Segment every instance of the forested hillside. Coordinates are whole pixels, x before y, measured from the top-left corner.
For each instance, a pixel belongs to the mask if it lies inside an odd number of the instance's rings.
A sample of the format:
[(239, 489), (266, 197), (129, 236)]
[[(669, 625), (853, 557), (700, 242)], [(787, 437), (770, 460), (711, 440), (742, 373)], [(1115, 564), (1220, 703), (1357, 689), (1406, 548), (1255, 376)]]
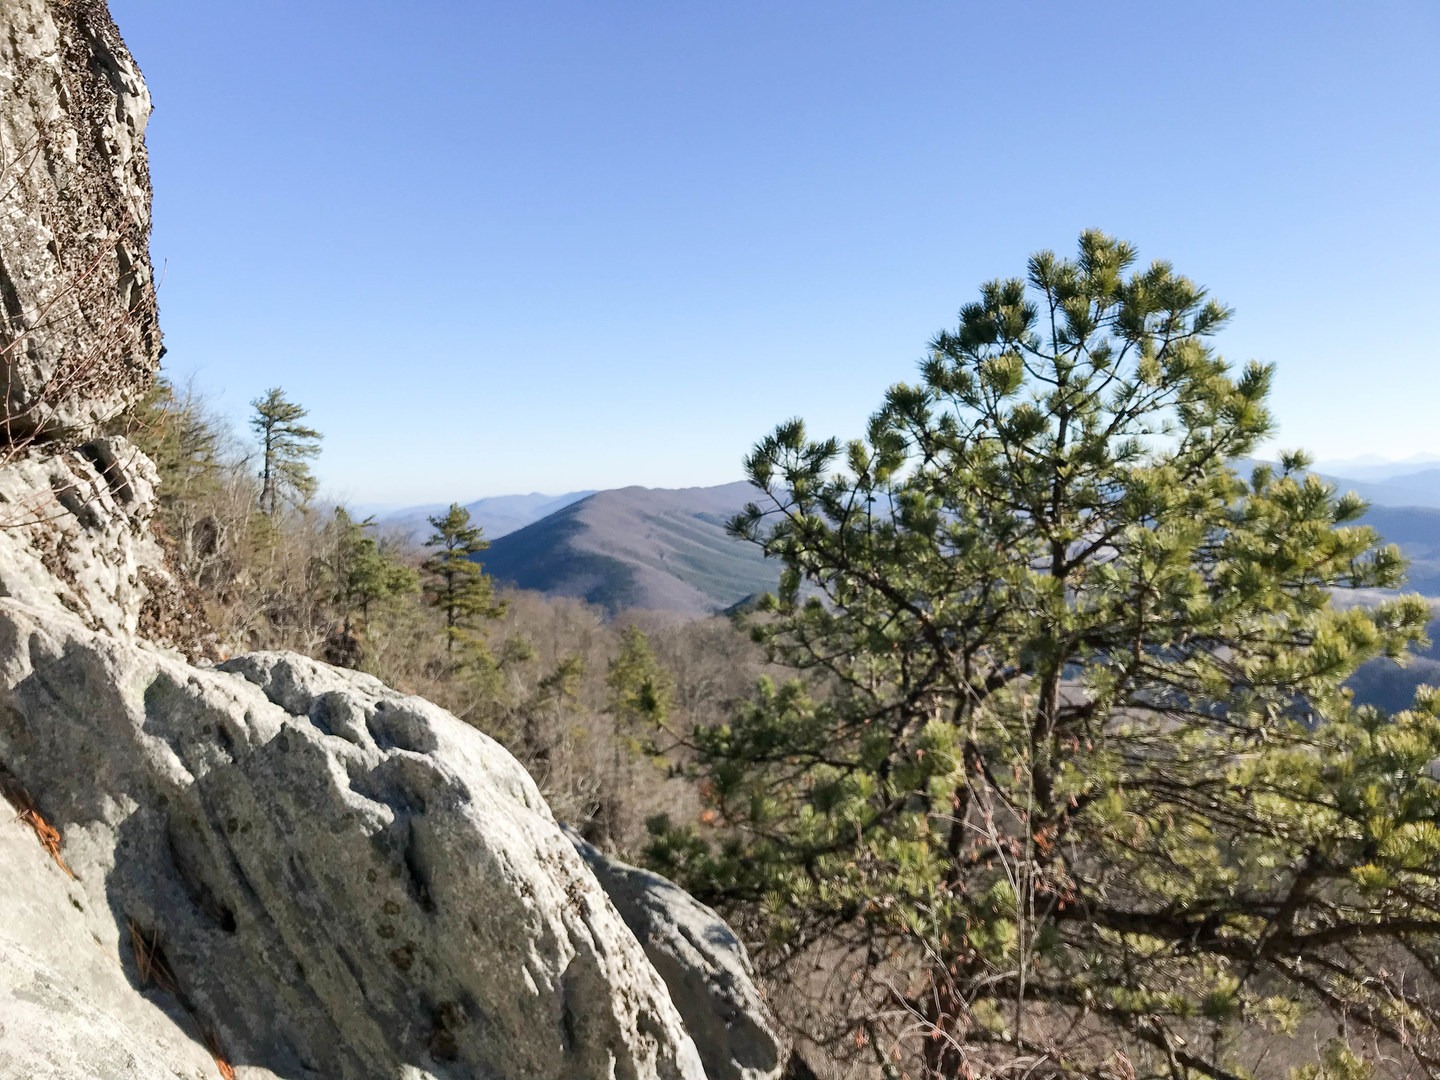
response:
[[(828, 471), (840, 449), (788, 423), (753, 451), (749, 483), (672, 492), (629, 488), (583, 497), (491, 544), (461, 505), (436, 510), (411, 538), (315, 503), (310, 461), (323, 437), (279, 388), (256, 400), (248, 439), (227, 431), (199, 400), (165, 384), (121, 422), (161, 469), (159, 528), (179, 576), (214, 632), (196, 650), (294, 648), (428, 698), (498, 739), (529, 768), (557, 813), (601, 847), (652, 861), (745, 928), (786, 1022), (825, 1058), (857, 1064), (856, 1046), (886, 1045), (931, 1080), (990, 1065), (993, 1044), (974, 1035), (1045, 986), (1029, 1022), (1028, 1054), (1055, 1057), (1088, 1052), (1061, 1031), (1076, 1001), (1094, 994), (1095, 1024), (1140, 1056), (1170, 1044), (1134, 1021), (1136, 1010), (1160, 1011), (1186, 1039), (1249, 1028), (1229, 1049), (1187, 1059), (1193, 1072), (1228, 1080), (1228, 1063), (1259, 1059), (1286, 1030), (1235, 967), (1233, 947), (1262, 958), (1275, 994), (1343, 1010), (1349, 983), (1294, 981), (1309, 948), (1298, 922), (1279, 939), (1254, 928), (1278, 903), (1298, 903), (1308, 927), (1341, 927), (1383, 951), (1396, 945), (1388, 919), (1337, 882), (1381, 849), (1338, 847), (1327, 901), (1286, 901), (1261, 868), (1306, 859), (1278, 834), (1337, 844), (1284, 785), (1261, 807), (1247, 795), (1286, 774), (1346, 800), (1372, 743), (1397, 723), (1413, 742), (1393, 795), (1412, 830), (1432, 811), (1413, 783), (1440, 745), (1418, 685), (1440, 681), (1436, 645), (1420, 642), (1427, 605), (1396, 599), (1402, 568), (1378, 537), (1397, 542), (1411, 559), (1411, 584), (1432, 593), (1440, 510), (1372, 507), (1323, 483), (1300, 456), (1234, 473), (1225, 460), (1266, 430), (1263, 368), (1229, 381), (1201, 349), (1172, 359), (1173, 394), (1204, 375), (1184, 442), (1140, 467), (1085, 418), (1079, 448), (1062, 450), (1053, 417), (1008, 404), (1025, 379), (991, 360), (988, 391), (964, 372), (990, 346), (979, 307), (959, 337), (940, 337), (925, 393), (959, 394), (984, 421), (972, 443), (907, 469), (903, 440), (875, 426), (871, 448), (850, 448), (850, 471)], [(934, 420), (920, 391), (897, 390), (879, 420), (911, 433)], [(929, 996), (912, 1003), (922, 1042), (888, 1020), (899, 977), (926, 980)], [(1257, 756), (1197, 806), (1189, 797), (1238, 746)], [(1261, 732), (1278, 723), (1301, 754), (1270, 764)], [(768, 591), (743, 628), (710, 612)], [(1144, 425), (1148, 399), (1138, 391), (1106, 424)], [(1202, 337), (1209, 309), (1175, 282), (1172, 292)], [(1097, 727), (1089, 712), (1102, 699), (1132, 718), (1122, 729)], [(1024, 465), (986, 432), (1028, 430)], [(1053, 552), (1073, 551), (1063, 589), (1045, 581)], [(1410, 883), (1408, 847), (1373, 872)], [(1148, 928), (1143, 948), (1111, 933), (1138, 919)], [(1162, 753), (1148, 738), (1152, 724), (1181, 733)], [(1048, 982), (1016, 985), (1013, 963), (1028, 964)], [(1202, 645), (1175, 646), (1178, 623), (1200, 629)], [(1092, 851), (1093, 859), (1051, 864), (1061, 848)], [(1073, 923), (1070, 904), (1101, 913), (1100, 922)], [(1170, 819), (1184, 820), (1182, 849), (1167, 841)], [(844, 972), (848, 989), (837, 997), (823, 971)], [(955, 972), (985, 993), (962, 1001)], [(1063, 339), (1043, 362), (1068, 368)], [(1075, 465), (1052, 474), (1053, 459), (1073, 452)], [(1096, 417), (1116, 406), (1081, 395)], [(1032, 266), (1033, 281), (1072, 271)], [(1114, 866), (1116, 885), (1086, 866)]]
[[(118, 422), (154, 458), (161, 472), (160, 510), (155, 526), (168, 544), (173, 565), (213, 632), (193, 646), (208, 651), (291, 649), (373, 674), (389, 685), (430, 699), (502, 741), (533, 773), (558, 814), (600, 845), (636, 856), (645, 839), (644, 820), (655, 812), (698, 806), (693, 786), (657, 755), (678, 733), (721, 721), (764, 669), (763, 652), (727, 619), (658, 617), (625, 610), (625, 593), (608, 592), (609, 606), (496, 586), (486, 568), (494, 552), (460, 506), (436, 513), (411, 541), (338, 508), (314, 505), (305, 449), (323, 435), (306, 428), (304, 409), (280, 397), (258, 401), (254, 429), (245, 435), (230, 430), (197, 397), (162, 382), (142, 405)], [(736, 486), (692, 501), (676, 492), (676, 534), (696, 505), (714, 519), (713, 537), (754, 559), (747, 546), (725, 536), (717, 520)], [(273, 450), (270, 507), (262, 474), (267, 430)], [(477, 571), (466, 580), (444, 581), (461, 564)], [(278, 435), (260, 408), (288, 418)]]
[(665, 611), (693, 617), (717, 613), (753, 594), (774, 589), (779, 571), (757, 547), (738, 541), (726, 531), (727, 522), (742, 510), (754, 492), (743, 482), (718, 487), (662, 490), (633, 487), (595, 493), (497, 541), (483, 559), (495, 578), (526, 589), (583, 599), (614, 615), (626, 610)]

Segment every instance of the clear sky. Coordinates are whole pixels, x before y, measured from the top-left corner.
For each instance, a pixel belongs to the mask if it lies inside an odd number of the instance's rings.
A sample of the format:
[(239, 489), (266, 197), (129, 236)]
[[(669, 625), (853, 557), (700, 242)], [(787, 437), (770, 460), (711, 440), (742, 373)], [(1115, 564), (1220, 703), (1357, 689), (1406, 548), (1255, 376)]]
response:
[(523, 0), (110, 0), (112, 11), (147, 77), (156, 105), (149, 131), (167, 368), (243, 423), (250, 399), (281, 385), (327, 437), (317, 468), (329, 492), (363, 502), (418, 503), (514, 492), (716, 484), (739, 478), (743, 453), (780, 420), (801, 414), (817, 434), (855, 435), (889, 383), (912, 377), (927, 342), (987, 278), (1018, 274), (1034, 249), (1071, 250), (1081, 228), (1096, 226), (1137, 243), (1142, 259), (1165, 258), (1238, 310), (1221, 351), (1276, 362), (1281, 443), (1330, 457), (1440, 453), (1440, 309), (1440, 3), (1055, 3)]

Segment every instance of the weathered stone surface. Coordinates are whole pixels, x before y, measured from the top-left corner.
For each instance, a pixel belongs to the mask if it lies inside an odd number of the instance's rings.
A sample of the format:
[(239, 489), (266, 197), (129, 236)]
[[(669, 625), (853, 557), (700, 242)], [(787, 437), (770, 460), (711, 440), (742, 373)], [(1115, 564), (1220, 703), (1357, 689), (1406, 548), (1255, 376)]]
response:
[[(53, 981), (56, 1015), (90, 1026), (90, 1014), (70, 1007), (76, 986), (90, 1009), (119, 1025), (141, 1008), (129, 926), (159, 943), (174, 986), (146, 991), (174, 1014), (173, 1029), (205, 1029), (232, 1064), (285, 1077), (587, 1078), (703, 1080), (700, 1059), (661, 980), (519, 765), (500, 746), (427, 702), (390, 691), (373, 679), (287, 654), (256, 654), (208, 670), (194, 667), (10, 600), (0, 600), (0, 759), (62, 835), (75, 883), (52, 871), (37, 900), (66, 944), (47, 961), (25, 940), (11, 940), (0, 953), (0, 982)], [(93, 939), (100, 955), (128, 978), (104, 982), (69, 962)], [(21, 1055), (29, 1042), (0, 996), (0, 1054)], [(84, 922), (80, 937), (57, 916), (68, 909)], [(97, 1058), (71, 1076), (107, 1075)]]
[(193, 1033), (184, 1030), (185, 1018), (166, 1015), (159, 995), (135, 992), (110, 945), (104, 947), (92, 938), (89, 924), (98, 920), (102, 932), (109, 929), (108, 911), (93, 920), (84, 890), (61, 870), (36, 841), (35, 835), (9, 812), (0, 812), (0, 866), (4, 872), (4, 917), (0, 921), (0, 1077), (30, 1080), (73, 1080), (97, 1076), (115, 1080), (175, 1080), (213, 1080), (216, 1067)]
[(753, 983), (753, 974), (745, 948), (726, 923), (712, 910), (660, 875), (610, 859), (567, 827), (566, 831), (670, 990), (671, 997), (696, 1044), (710, 1080), (774, 1080), (781, 1076), (784, 1056), (776, 1025)]
[(150, 188), (143, 134), (151, 109), (148, 91), (102, 0), (5, 0), (0, 5), (0, 231), (0, 444), (51, 436), (88, 437), (148, 383), (158, 363), (160, 340), (149, 252)]
[(97, 439), (77, 449), (60, 453), (22, 455), (0, 466), (0, 594), (38, 608), (74, 615), (91, 628), (129, 637), (136, 633), (151, 590), (146, 585), (163, 577), (163, 554), (148, 528), (156, 479), (152, 463), (123, 438)]

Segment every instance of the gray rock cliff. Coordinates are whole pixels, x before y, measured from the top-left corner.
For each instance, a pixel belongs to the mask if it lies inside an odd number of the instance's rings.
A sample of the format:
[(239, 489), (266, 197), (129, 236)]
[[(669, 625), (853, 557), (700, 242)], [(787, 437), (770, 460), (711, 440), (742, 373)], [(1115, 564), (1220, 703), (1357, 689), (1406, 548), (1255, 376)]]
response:
[(5, 0), (0, 5), (0, 283), (0, 352), (4, 381), (0, 441), (77, 435), (114, 416), (152, 377), (161, 347), (149, 253), (150, 187), (143, 133), (152, 107), (143, 81), (102, 0)]
[[(89, 959), (93, 942), (184, 1029), (213, 1042), (232, 1064), (261, 1067), (278, 1076), (700, 1079), (697, 1052), (660, 978), (554, 820), (530, 777), (500, 746), (431, 704), (398, 694), (370, 678), (288, 654), (255, 654), (204, 670), (8, 599), (0, 608), (0, 759), (64, 839), (65, 870), (45, 867), (57, 908), (67, 904), (85, 917), (73, 949)], [(133, 1007), (133, 990), (107, 999), (92, 986), (75, 988), (105, 1015)], [(0, 928), (0, 969), (36, 951)], [(163, 977), (149, 976), (132, 936), (153, 945)], [(28, 1052), (28, 1036), (0, 1036), (0, 1058)]]

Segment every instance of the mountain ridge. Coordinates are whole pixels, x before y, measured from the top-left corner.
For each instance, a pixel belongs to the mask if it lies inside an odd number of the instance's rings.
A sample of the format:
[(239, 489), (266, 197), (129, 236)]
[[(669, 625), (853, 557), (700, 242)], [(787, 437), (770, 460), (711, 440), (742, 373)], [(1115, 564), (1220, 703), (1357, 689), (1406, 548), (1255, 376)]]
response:
[[(498, 539), (560, 510), (574, 502), (596, 493), (588, 489), (558, 495), (536, 492), (484, 497), (461, 505), (470, 514), (472, 522), (480, 526), (486, 539)], [(435, 503), (412, 506), (380, 515), (377, 522), (385, 529), (409, 534), (412, 539), (424, 540), (419, 534), (429, 528), (428, 519), (445, 512), (450, 504)]]
[[(690, 617), (720, 613), (761, 592), (773, 590), (778, 582), (779, 565), (766, 561), (757, 547), (729, 536), (725, 524), (757, 494), (745, 480), (723, 485), (680, 488), (652, 488), (636, 485), (554, 498), (566, 501), (547, 514), (499, 535), (486, 531), (493, 545), (478, 558), (498, 582), (520, 588), (587, 600), (613, 615), (630, 608), (669, 612)], [(1372, 503), (1363, 520), (1389, 541), (1397, 543), (1410, 562), (1409, 590), (1440, 597), (1440, 470), (1422, 467), (1379, 484), (1325, 475), (1340, 491), (1354, 490)], [(1435, 483), (1435, 503), (1403, 500), (1425, 494), (1424, 484)], [(1240, 462), (1242, 472), (1257, 462)]]
[(751, 485), (742, 481), (725, 485), (671, 489), (633, 486), (594, 493), (497, 540), (479, 559), (497, 581), (521, 588), (584, 599), (613, 614), (633, 608), (697, 616), (717, 613), (757, 592), (773, 589), (778, 581), (778, 565), (767, 562), (756, 547), (731, 537), (724, 525), (751, 500)]

